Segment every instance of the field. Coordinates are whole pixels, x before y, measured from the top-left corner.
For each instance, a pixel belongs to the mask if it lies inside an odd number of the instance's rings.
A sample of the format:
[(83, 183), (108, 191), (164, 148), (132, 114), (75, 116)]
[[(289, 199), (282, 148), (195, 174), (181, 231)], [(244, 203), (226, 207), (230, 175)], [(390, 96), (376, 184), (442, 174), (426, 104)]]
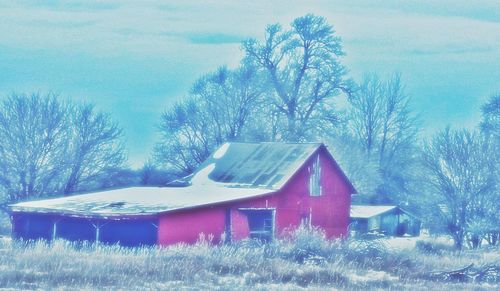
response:
[[(230, 290), (266, 290), (270, 289), (291, 290), (339, 289), (362, 290), (370, 289), (399, 290), (403, 289), (420, 290), (494, 290), (500, 288), (500, 252), (498, 248), (471, 251), (455, 252), (446, 245), (432, 241), (420, 242), (407, 248), (391, 247), (389, 242), (383, 240), (331, 242), (323, 239), (321, 232), (301, 229), (291, 238), (265, 245), (249, 241), (228, 245), (214, 246), (202, 238), (198, 244), (190, 246), (180, 245), (164, 248), (145, 248), (129, 249), (116, 246), (75, 245), (64, 241), (57, 241), (51, 244), (43, 242), (29, 243), (12, 242), (7, 237), (0, 241), (0, 288), (29, 290), (40, 289), (117, 289), (138, 290), (157, 289), (196, 290), (201, 289)], [(471, 264), (475, 264), (462, 273), (451, 274), (446, 272), (463, 268)]]

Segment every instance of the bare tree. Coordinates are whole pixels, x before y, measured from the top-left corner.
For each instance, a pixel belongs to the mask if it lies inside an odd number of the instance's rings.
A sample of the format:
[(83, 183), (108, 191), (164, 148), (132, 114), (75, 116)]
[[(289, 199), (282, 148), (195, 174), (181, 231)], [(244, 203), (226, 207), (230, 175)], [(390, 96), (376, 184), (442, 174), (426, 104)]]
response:
[(159, 169), (154, 164), (152, 160), (147, 160), (144, 164), (142, 168), (138, 172), (139, 180), (139, 184), (142, 185), (164, 186), (176, 178), (172, 172)]
[(372, 202), (389, 203), (407, 203), (411, 193), (414, 181), (416, 181), (414, 167), (418, 159), (416, 144), (419, 128), (418, 117), (410, 111), (410, 97), (405, 94), (400, 76), (396, 74), (386, 81), (380, 80), (377, 75), (366, 75), (360, 85), (348, 98), (349, 104), (345, 116), (347, 127), (343, 134), (359, 144), (365, 156), (362, 160), (371, 165), (375, 162), (380, 176), (380, 183), (374, 190), (369, 190)]
[(26, 95), (14, 95), (2, 102), (0, 106), (0, 177), (0, 184), (8, 193), (8, 201), (23, 200), (40, 196), (55, 195), (60, 193), (69, 194), (83, 187), (87, 189), (104, 175), (121, 166), (124, 160), (123, 150), (119, 141), (121, 131), (116, 124), (112, 123), (108, 115), (96, 112), (93, 106), (73, 104), (59, 101), (57, 97), (51, 94), (43, 96), (38, 94)]
[[(365, 151), (365, 149), (355, 137), (346, 130), (339, 127), (329, 139), (328, 145), (329, 149), (333, 154), (335, 158), (355, 186), (358, 192), (362, 194), (353, 196), (353, 201), (366, 203), (370, 202), (371, 196), (365, 194), (370, 193), (375, 193), (377, 188), (382, 182), (381, 176), (379, 170), (378, 160), (372, 156), (368, 156)], [(342, 122), (341, 127), (346, 126), (347, 122)]]
[(255, 68), (247, 64), (243, 64), (239, 69), (231, 70), (223, 67), (211, 74), (201, 77), (194, 85), (189, 97), (175, 104), (162, 115), (160, 126), (161, 139), (155, 148), (154, 155), (156, 163), (166, 168), (173, 168), (181, 174), (189, 174), (201, 163), (202, 163), (215, 148), (224, 142), (229, 141), (244, 140), (249, 133), (247, 129), (247, 123), (256, 111), (265, 91), (264, 84)]
[(323, 113), (326, 108), (321, 106), (331, 101), (331, 97), (338, 95), (342, 91), (348, 91), (349, 85), (344, 79), (346, 70), (339, 62), (339, 57), (343, 55), (340, 38), (336, 36), (332, 26), (328, 24), (323, 17), (308, 14), (293, 20), (290, 30), (285, 30), (278, 24), (269, 25), (266, 30), (264, 42), (260, 42), (255, 39), (246, 40), (243, 45), (246, 54), (246, 58), (256, 63), (264, 70), (273, 89), (272, 98), (267, 102), (286, 118), (287, 124), (284, 130), (284, 140), (295, 141), (303, 140), (310, 128), (314, 128), (313, 118), (317, 115)]
[(404, 88), (401, 82), (401, 78), (399, 74), (395, 74), (386, 82), (382, 81), (375, 75), (367, 75), (356, 92), (350, 95), (349, 100), (350, 105), (348, 115), (350, 130), (360, 141), (369, 156), (375, 151), (381, 164), (390, 163), (399, 150), (412, 145), (418, 134), (418, 117), (411, 113), (409, 104), (410, 100), (409, 96), (404, 93)]
[[(465, 130), (453, 131), (448, 128), (444, 131), (436, 134), (432, 140), (426, 144), (423, 153), (423, 163), (426, 175), (426, 183), (429, 187), (429, 191), (434, 194), (431, 200), (432, 205), (436, 208), (449, 234), (453, 237), (456, 247), (460, 249), (464, 246), (467, 235), (476, 247), (481, 240), (478, 225), (487, 213), (491, 213), (491, 202), (500, 200), (498, 194), (495, 190), (497, 181), (494, 173), (498, 171), (496, 163), (490, 158), (493, 153), (493, 147), (478, 132), (470, 132)], [(492, 210), (496, 213), (498, 208)]]
[(487, 102), (481, 107), (482, 111), (483, 119), (481, 123), (481, 128), (485, 134), (493, 136), (498, 141), (500, 138), (500, 93), (492, 95)]
[(0, 107), (0, 166), (2, 170), (0, 174), (0, 182), (7, 191), (9, 201), (23, 200), (48, 193), (56, 193), (60, 191), (58, 177), (62, 172), (61, 166), (64, 162), (64, 157), (67, 150), (68, 131), (66, 122), (68, 109), (67, 105), (59, 102), (53, 94), (42, 96), (38, 94), (26, 95), (14, 94), (3, 101)]
[(223, 67), (219, 68), (215, 73), (204, 76), (196, 81), (190, 93), (201, 100), (204, 108), (215, 127), (214, 130), (216, 143), (219, 144), (225, 141), (240, 140), (244, 132), (246, 122), (250, 119), (250, 115), (255, 112), (255, 108), (260, 104), (263, 95), (266, 89), (265, 83), (254, 66), (249, 63), (243, 63), (240, 67), (233, 71)]
[(68, 177), (65, 182), (64, 193), (66, 195), (73, 193), (81, 186), (89, 183), (104, 173), (111, 174), (113, 169), (118, 169), (123, 166), (125, 156), (123, 146), (120, 141), (122, 132), (118, 125), (112, 121), (109, 115), (95, 110), (94, 106), (89, 104), (75, 105), (71, 111), (70, 125), (71, 133), (69, 143), (69, 150), (66, 161), (69, 171)]
[(160, 135), (160, 142), (155, 146), (154, 153), (154, 158), (157, 164), (165, 168), (172, 169), (182, 175), (188, 174), (194, 171), (199, 164), (203, 162), (210, 153), (212, 149), (216, 147), (217, 143), (214, 137), (212, 124), (207, 113), (201, 105), (202, 100), (195, 98), (189, 98), (189, 99), (178, 102), (162, 114), (161, 121), (159, 127)]
[(491, 192), (498, 194), (487, 200), (487, 205), (481, 225), (477, 227), (484, 230), (486, 241), (492, 245), (496, 245), (500, 243), (500, 212), (497, 210), (500, 209), (500, 199), (499, 195), (500, 191), (498, 183), (500, 179), (500, 171), (498, 166), (500, 163), (500, 94), (498, 93), (491, 96), (488, 100), (482, 107), (482, 121), (480, 125), (480, 128), (485, 137), (485, 141), (491, 144), (492, 150), (490, 157), (490, 160), (496, 164), (495, 171), (491, 173), (495, 178), (495, 189)]
[(375, 75), (367, 75), (356, 92), (349, 97), (349, 104), (350, 104), (348, 116), (350, 130), (359, 141), (369, 157), (379, 141), (380, 134), (383, 122), (383, 96), (386, 95), (382, 91), (382, 84)]

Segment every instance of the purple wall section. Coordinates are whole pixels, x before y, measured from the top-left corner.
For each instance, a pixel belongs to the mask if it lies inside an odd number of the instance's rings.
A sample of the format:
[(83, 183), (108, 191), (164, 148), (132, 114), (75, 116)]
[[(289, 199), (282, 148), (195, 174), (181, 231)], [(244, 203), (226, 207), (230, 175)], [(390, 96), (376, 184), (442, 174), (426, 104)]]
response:
[(225, 208), (221, 206), (208, 208), (207, 207), (190, 210), (167, 213), (161, 216), (159, 220), (158, 231), (158, 245), (168, 245), (181, 242), (190, 243), (195, 243), (203, 232), (206, 237), (213, 236), (213, 243), (219, 243), (225, 227)]
[[(312, 225), (320, 227), (324, 229), (328, 238), (335, 238), (346, 236), (349, 222), (349, 213), (351, 202), (351, 195), (353, 190), (343, 175), (339, 167), (323, 146), (304, 165), (280, 191), (269, 195), (247, 200), (207, 207), (186, 210), (164, 214), (160, 217), (159, 221), (158, 245), (165, 245), (174, 244), (179, 242), (194, 243), (198, 238), (200, 233), (213, 236), (213, 243), (219, 243), (225, 231), (226, 210), (231, 209), (231, 236), (233, 240), (239, 240), (248, 237), (249, 231), (248, 222), (244, 213), (237, 209), (242, 208), (276, 208), (275, 236), (283, 236), (300, 225), (302, 219), (312, 218)], [(317, 157), (320, 154), (322, 195), (318, 197), (309, 196), (309, 168)]]

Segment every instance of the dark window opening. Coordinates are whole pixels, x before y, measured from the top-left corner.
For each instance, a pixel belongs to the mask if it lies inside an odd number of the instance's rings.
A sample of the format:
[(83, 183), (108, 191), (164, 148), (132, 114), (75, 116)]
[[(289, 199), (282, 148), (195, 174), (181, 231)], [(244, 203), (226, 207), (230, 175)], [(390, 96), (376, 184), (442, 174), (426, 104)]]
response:
[(264, 242), (268, 242), (272, 241), (274, 234), (274, 214), (273, 210), (265, 209), (257, 209), (255, 210), (244, 210), (248, 220), (250, 238), (253, 239), (259, 240)]

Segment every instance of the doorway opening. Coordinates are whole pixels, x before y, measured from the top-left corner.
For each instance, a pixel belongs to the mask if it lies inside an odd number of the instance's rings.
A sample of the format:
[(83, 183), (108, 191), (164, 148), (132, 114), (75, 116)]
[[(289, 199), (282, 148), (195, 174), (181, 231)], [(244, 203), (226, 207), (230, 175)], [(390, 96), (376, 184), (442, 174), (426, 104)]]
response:
[(246, 215), (248, 220), (249, 232), (249, 237), (263, 242), (268, 242), (272, 241), (274, 237), (275, 223), (275, 209), (241, 209)]

